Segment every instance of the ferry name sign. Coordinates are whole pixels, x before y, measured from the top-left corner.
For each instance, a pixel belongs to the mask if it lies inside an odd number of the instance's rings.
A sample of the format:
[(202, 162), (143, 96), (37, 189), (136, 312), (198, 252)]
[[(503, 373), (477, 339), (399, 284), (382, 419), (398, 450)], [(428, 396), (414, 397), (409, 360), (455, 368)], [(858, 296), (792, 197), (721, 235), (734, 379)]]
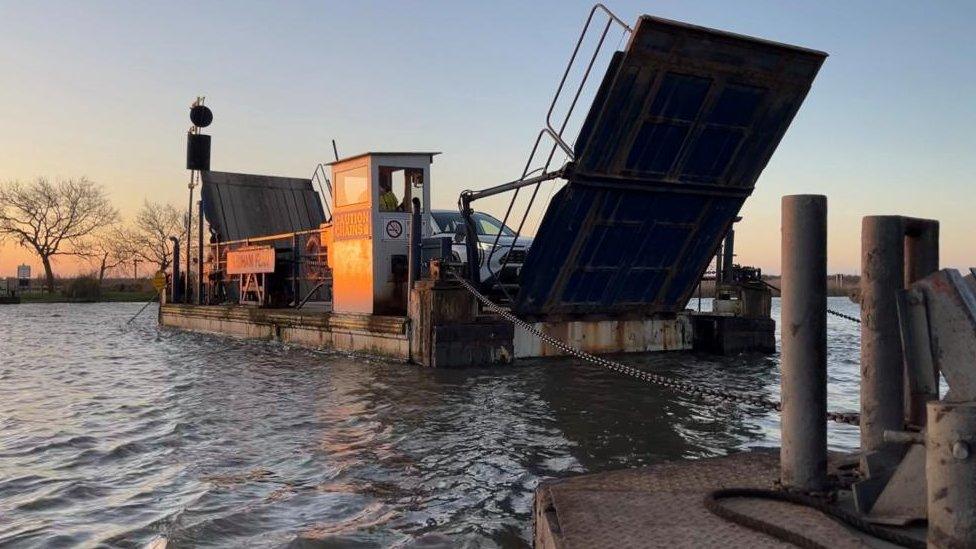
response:
[(227, 251), (227, 273), (231, 275), (240, 274), (249, 274), (270, 273), (274, 272), (275, 262), (275, 249), (271, 246), (250, 246), (239, 249)]

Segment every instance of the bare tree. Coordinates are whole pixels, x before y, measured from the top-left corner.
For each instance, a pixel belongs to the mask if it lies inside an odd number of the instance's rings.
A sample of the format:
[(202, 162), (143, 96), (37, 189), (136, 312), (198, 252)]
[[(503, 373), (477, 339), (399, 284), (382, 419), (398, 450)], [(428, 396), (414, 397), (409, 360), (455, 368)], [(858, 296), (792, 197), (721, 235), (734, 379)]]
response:
[(120, 266), (132, 260), (133, 256), (131, 249), (127, 241), (127, 232), (119, 224), (107, 227), (84, 239), (75, 245), (75, 254), (85, 258), (91, 263), (97, 273), (100, 287), (107, 272)]
[(51, 260), (55, 256), (75, 253), (73, 247), (90, 234), (115, 222), (119, 216), (101, 187), (83, 177), (79, 179), (61, 180), (53, 183), (42, 177), (29, 184), (11, 182), (0, 186), (0, 237), (9, 237), (21, 246), (35, 252), (41, 260), (45, 271), (47, 291), (53, 291), (54, 277)]
[(172, 249), (169, 239), (172, 235), (178, 238), (185, 234), (184, 216), (172, 205), (159, 203), (146, 200), (136, 215), (133, 226), (125, 230), (119, 241), (125, 243), (127, 255), (151, 263), (157, 266), (159, 270), (165, 271), (173, 261)]

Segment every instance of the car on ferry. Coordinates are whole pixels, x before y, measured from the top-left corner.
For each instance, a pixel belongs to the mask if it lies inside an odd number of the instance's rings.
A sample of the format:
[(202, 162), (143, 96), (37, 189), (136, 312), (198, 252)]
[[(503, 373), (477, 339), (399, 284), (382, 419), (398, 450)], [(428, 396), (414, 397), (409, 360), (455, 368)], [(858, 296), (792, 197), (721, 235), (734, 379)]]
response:
[[(478, 244), (481, 281), (490, 288), (509, 291), (518, 289), (519, 276), (528, 251), (532, 243), (532, 238), (523, 236), (516, 237), (515, 231), (493, 216), (482, 212), (474, 212), (472, 216), (478, 238)], [(454, 261), (467, 264), (467, 254), (464, 239), (464, 219), (460, 212), (453, 210), (432, 210), (432, 237), (452, 237), (452, 254)], [(497, 237), (497, 247), (491, 251)]]

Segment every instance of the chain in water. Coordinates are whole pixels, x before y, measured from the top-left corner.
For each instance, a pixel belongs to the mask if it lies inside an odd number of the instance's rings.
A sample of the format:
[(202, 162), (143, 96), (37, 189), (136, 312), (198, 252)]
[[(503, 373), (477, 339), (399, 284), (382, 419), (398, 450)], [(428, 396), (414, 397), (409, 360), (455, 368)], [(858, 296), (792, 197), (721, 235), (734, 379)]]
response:
[(827, 311), (828, 313), (851, 321), (856, 323), (860, 323), (861, 321), (859, 318), (844, 314), (833, 310), (828, 308)]
[[(746, 403), (771, 411), (782, 411), (781, 403), (758, 396), (739, 392), (706, 388), (690, 383), (637, 369), (618, 362), (596, 356), (576, 348), (537, 329), (531, 324), (520, 319), (504, 308), (493, 302), (483, 295), (466, 279), (452, 271), (452, 276), (468, 291), (489, 310), (565, 353), (616, 372), (682, 393), (724, 401)], [(855, 413), (828, 412), (826, 418), (832, 421), (854, 425), (859, 424), (859, 415)]]
[[(842, 313), (828, 308), (826, 309), (827, 313), (857, 323), (861, 323), (861, 320), (859, 318)], [(778, 292), (782, 295), (782, 290), (778, 287), (771, 284), (765, 281), (761, 281), (765, 286)]]

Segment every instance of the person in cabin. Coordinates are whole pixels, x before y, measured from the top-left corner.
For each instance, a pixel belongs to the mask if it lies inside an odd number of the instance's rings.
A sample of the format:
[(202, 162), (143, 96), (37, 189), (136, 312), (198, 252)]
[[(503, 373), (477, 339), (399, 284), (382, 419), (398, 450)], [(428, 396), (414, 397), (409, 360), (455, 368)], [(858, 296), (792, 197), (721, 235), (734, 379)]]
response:
[(391, 178), (387, 177), (381, 177), (380, 182), (379, 211), (384, 212), (389, 212), (398, 211), (399, 205), (399, 201), (392, 190)]

